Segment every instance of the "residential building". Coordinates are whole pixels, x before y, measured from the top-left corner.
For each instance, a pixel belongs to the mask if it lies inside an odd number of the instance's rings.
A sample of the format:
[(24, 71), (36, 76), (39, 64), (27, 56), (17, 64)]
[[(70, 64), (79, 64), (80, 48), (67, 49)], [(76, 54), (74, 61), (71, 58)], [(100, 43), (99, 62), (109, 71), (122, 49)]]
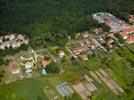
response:
[(32, 61), (29, 61), (25, 63), (25, 68), (32, 68), (34, 64), (33, 63)]
[(65, 52), (62, 50), (60, 50), (59, 53), (59, 55), (61, 58), (65, 56)]
[(80, 59), (84, 60), (88, 60), (88, 56), (85, 54), (81, 54), (80, 57)]
[(17, 37), (18, 39), (23, 40), (25, 39), (23, 35), (19, 34)]
[(0, 43), (4, 42), (3, 41), (2, 38), (4, 37), (0, 37)]
[(84, 39), (86, 40), (84, 41), (87, 46), (90, 47), (91, 47), (91, 44), (89, 40), (88, 39)]
[(130, 23), (134, 23), (134, 15), (129, 15), (129, 21)]
[(98, 47), (102, 45), (94, 38), (91, 40), (96, 47)]
[(127, 43), (131, 44), (134, 43), (134, 36), (129, 36), (127, 39)]
[(1, 44), (0, 45), (0, 49), (4, 49), (3, 50), (5, 49), (5, 45)]
[(11, 73), (14, 74), (19, 74), (20, 72), (20, 68), (18, 66), (14, 65), (13, 65), (10, 70), (11, 70)]
[(81, 47), (74, 47), (76, 48), (72, 48), (72, 52), (76, 54), (80, 54), (83, 50), (83, 48)]
[(10, 42), (11, 40), (15, 39), (15, 35), (14, 34), (10, 34), (9, 37)]
[(93, 31), (97, 34), (99, 34), (103, 33), (103, 29), (101, 28), (97, 28)]
[(51, 63), (51, 60), (47, 57), (43, 59), (45, 60), (42, 61), (42, 67), (44, 67), (44, 68)]
[(115, 41), (111, 38), (110, 37), (107, 41), (107, 45), (111, 48), (112, 48), (112, 43)]
[(83, 32), (80, 34), (85, 38), (89, 36), (89, 32), (87, 31)]
[(130, 34), (134, 32), (134, 28), (128, 28), (130, 29), (126, 29), (119, 33), (121, 37), (125, 40), (128, 38), (128, 34)]

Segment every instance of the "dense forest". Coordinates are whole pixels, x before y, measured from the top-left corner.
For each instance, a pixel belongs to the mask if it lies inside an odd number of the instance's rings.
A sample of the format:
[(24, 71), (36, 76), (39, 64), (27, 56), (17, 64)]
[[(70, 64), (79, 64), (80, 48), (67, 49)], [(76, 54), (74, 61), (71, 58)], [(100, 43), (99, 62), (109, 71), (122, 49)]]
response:
[(128, 16), (130, 13), (134, 13), (134, 4), (133, 0), (0, 0), (0, 31), (3, 32), (17, 32), (26, 34), (31, 40), (31, 46), (35, 48), (38, 46), (36, 45), (43, 47), (50, 45), (59, 45), (63, 46), (66, 43), (67, 39), (66, 39), (68, 34), (71, 35), (75, 32), (90, 30), (91, 28), (98, 27), (103, 27), (103, 29), (107, 30), (109, 29), (107, 25), (101, 25), (96, 22), (98, 21), (93, 20), (91, 16), (92, 13), (101, 12), (109, 12), (115, 15), (120, 18), (125, 19), (123, 20), (128, 21)]

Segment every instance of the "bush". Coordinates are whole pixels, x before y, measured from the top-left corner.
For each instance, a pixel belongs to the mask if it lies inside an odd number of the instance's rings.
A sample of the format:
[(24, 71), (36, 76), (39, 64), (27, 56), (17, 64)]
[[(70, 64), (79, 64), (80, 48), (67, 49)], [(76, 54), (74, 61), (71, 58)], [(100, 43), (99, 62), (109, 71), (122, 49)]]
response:
[(53, 62), (51, 63), (50, 64), (45, 67), (47, 68), (45, 68), (47, 73), (53, 73), (51, 74), (59, 73), (60, 69), (59, 71), (59, 65), (57, 63)]

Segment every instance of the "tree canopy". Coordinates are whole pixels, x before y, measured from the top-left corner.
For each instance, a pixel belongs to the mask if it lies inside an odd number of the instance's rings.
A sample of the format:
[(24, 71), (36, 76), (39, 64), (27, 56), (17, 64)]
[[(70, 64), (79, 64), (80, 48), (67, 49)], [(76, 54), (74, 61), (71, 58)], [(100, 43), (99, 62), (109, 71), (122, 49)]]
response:
[(60, 69), (59, 71), (59, 65), (57, 63), (53, 62), (51, 63), (48, 65), (47, 65), (45, 69), (46, 69), (47, 73), (53, 73), (51, 74), (59, 73)]
[(0, 29), (1, 31), (12, 32), (16, 32), (25, 33), (31, 39), (30, 43), (35, 49), (39, 46), (44, 47), (44, 45), (64, 45), (67, 34), (71, 35), (75, 32), (78, 32), (90, 30), (92, 28), (100, 26), (106, 31), (110, 30), (109, 29), (106, 25), (100, 25), (96, 21), (92, 19), (91, 14), (98, 12), (109, 12), (115, 15), (120, 18), (125, 19), (123, 20), (128, 21), (128, 15), (132, 13), (134, 13), (134, 4), (133, 0), (104, 0), (0, 0)]

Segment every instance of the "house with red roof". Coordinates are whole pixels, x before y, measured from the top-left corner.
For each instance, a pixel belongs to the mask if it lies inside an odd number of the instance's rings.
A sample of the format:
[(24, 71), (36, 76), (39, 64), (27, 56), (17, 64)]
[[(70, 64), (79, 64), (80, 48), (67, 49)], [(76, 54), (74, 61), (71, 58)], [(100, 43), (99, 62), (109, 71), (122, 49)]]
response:
[(129, 36), (127, 39), (127, 43), (132, 44), (130, 43), (134, 43), (134, 36)]
[(128, 38), (128, 34), (130, 34), (134, 32), (134, 28), (128, 28), (130, 29), (126, 29), (119, 33), (122, 38), (126, 40)]
[(76, 54), (80, 54), (83, 50), (83, 48), (81, 47), (74, 47), (73, 49), (72, 47), (72, 52)]
[(12, 68), (10, 69), (12, 74), (19, 74), (20, 72), (20, 68), (19, 67), (14, 65), (15, 66), (10, 67)]
[(42, 62), (42, 67), (44, 67), (44, 68), (51, 63), (50, 59), (48, 58), (44, 58), (44, 60)]

